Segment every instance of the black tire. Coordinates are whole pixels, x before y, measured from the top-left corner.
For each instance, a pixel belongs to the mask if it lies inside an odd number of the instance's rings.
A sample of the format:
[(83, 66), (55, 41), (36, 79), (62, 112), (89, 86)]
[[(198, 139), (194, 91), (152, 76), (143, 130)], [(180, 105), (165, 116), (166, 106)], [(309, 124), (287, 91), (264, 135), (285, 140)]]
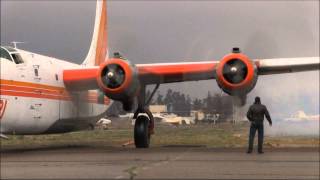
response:
[(149, 119), (148, 117), (144, 115), (139, 115), (141, 116), (138, 116), (135, 123), (134, 132), (134, 140), (136, 148), (148, 148), (149, 146), (150, 141), (149, 130)]

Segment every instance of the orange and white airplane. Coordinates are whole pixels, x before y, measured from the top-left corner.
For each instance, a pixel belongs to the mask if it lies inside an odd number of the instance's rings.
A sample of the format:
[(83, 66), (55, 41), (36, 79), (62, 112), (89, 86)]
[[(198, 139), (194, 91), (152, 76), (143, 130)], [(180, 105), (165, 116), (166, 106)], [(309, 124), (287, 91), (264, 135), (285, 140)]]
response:
[[(218, 86), (226, 93), (242, 100), (243, 105), (246, 96), (255, 86), (259, 76), (264, 75), (316, 70), (320, 69), (319, 57), (268, 59), (251, 59), (241, 52), (238, 48), (234, 48), (232, 53), (228, 54), (219, 61), (194, 62), (182, 63), (138, 64), (133, 64), (129, 61), (116, 54), (112, 57), (108, 57), (107, 10), (106, 0), (97, 0), (96, 14), (93, 37), (87, 57), (81, 65), (76, 64), (11, 47), (1, 47), (1, 76), (0, 119), (1, 127), (0, 132), (2, 137), (8, 134), (35, 134), (62, 133), (85, 129), (93, 125), (103, 116), (113, 100), (121, 101), (125, 110), (131, 110), (135, 100), (139, 103), (135, 113), (134, 139), (136, 147), (148, 147), (154, 126), (152, 113), (148, 109), (148, 103), (160, 84), (187, 81), (194, 81), (212, 79), (216, 79)], [(156, 85), (151, 97), (146, 97), (146, 86), (152, 84)]]

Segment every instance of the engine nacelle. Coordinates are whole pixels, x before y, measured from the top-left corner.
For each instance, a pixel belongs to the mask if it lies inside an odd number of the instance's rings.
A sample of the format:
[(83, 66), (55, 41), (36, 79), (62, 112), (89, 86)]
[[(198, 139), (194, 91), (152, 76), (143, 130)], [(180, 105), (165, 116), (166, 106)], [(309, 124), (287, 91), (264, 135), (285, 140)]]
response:
[(256, 65), (245, 55), (240, 53), (232, 53), (227, 55), (221, 60), (216, 69), (216, 79), (219, 86), (223, 91), (230, 95), (235, 96), (242, 96), (248, 94), (255, 86), (258, 78)]
[[(126, 60), (114, 58), (108, 60), (104, 63), (100, 65), (98, 72), (97, 81), (100, 88), (105, 94), (105, 95), (114, 100), (120, 101), (124, 104), (132, 103), (134, 97), (137, 96), (140, 86), (137, 72), (136, 67)], [(129, 109), (128, 107), (124, 109)]]

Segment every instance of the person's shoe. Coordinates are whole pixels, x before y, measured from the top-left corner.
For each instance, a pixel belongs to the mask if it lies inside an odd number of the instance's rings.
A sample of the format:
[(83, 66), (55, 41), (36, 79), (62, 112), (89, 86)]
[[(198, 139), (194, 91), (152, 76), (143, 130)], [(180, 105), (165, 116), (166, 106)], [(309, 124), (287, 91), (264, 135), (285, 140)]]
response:
[(263, 154), (265, 152), (261, 151), (258, 151), (259, 154)]
[(253, 152), (250, 150), (249, 150), (245, 153), (250, 154)]

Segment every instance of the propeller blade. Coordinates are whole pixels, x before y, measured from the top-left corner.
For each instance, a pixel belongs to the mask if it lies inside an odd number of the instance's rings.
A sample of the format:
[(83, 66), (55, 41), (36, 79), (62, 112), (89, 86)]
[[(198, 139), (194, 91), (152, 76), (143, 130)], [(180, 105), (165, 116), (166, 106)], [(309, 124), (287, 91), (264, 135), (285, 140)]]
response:
[(112, 64), (107, 67), (106, 66), (105, 77), (104, 79), (106, 84), (109, 88), (117, 88), (121, 86), (124, 81), (125, 77), (125, 74), (123, 69), (119, 66), (115, 64)]
[(245, 64), (240, 60), (238, 60), (234, 59), (236, 60), (231, 60), (224, 65), (223, 72), (224, 77), (230, 82), (233, 83), (238, 83), (242, 82), (245, 78), (247, 74), (247, 68)]

